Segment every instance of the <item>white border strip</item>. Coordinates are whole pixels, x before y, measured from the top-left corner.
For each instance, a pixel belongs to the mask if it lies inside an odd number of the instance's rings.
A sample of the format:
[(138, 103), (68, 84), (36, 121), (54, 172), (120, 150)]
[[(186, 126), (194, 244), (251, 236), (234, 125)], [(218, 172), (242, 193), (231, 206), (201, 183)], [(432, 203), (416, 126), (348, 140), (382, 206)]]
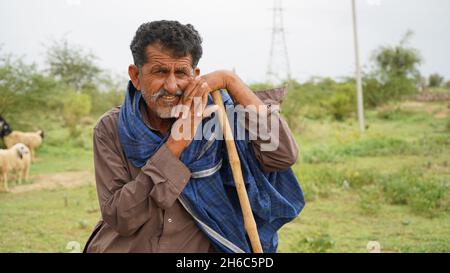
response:
[(220, 161), (213, 167), (209, 169), (204, 170), (191, 173), (191, 178), (201, 178), (209, 176), (217, 172), (221, 168), (222, 164), (222, 159), (220, 159)]

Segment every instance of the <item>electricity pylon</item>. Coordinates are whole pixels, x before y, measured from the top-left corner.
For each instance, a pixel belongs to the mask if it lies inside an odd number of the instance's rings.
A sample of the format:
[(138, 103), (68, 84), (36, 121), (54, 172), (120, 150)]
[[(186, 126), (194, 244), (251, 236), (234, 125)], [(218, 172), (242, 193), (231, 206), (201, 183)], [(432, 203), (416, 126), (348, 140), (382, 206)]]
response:
[(267, 77), (268, 81), (274, 83), (278, 83), (284, 80), (291, 80), (291, 75), (290, 66), (287, 49), (287, 45), (285, 37), (283, 22), (283, 15), (282, 0), (274, 0), (273, 13), (273, 21), (271, 43), (269, 61), (267, 71)]

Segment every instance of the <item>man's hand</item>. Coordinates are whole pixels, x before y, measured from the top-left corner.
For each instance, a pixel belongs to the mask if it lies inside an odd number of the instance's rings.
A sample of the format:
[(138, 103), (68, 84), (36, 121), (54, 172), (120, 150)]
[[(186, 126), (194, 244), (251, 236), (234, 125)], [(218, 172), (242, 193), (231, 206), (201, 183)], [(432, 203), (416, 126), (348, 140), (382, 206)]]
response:
[[(236, 104), (239, 104), (245, 107), (245, 106), (252, 105), (257, 107), (259, 106), (263, 106), (264, 104), (253, 92), (234, 72), (226, 70), (219, 70), (208, 74), (201, 76), (208, 84), (211, 90), (226, 89)], [(263, 107), (260, 109), (264, 109)]]
[(266, 107), (258, 107), (265, 105), (242, 80), (233, 72), (225, 70), (218, 70), (193, 79), (184, 92), (179, 106), (176, 107), (174, 116), (178, 118), (173, 125), (171, 135), (167, 141), (166, 144), (169, 149), (175, 156), (179, 157), (184, 150), (193, 140), (195, 133), (203, 118), (210, 116), (214, 112), (218, 110), (218, 106), (215, 105), (205, 109), (209, 92), (221, 89), (226, 89), (235, 102), (245, 107), (250, 105), (254, 106), (259, 110), (266, 111)]
[(184, 150), (192, 141), (195, 135), (196, 130), (201, 123), (203, 118), (211, 116), (212, 113), (218, 110), (218, 106), (216, 105), (206, 108), (207, 101), (209, 92), (212, 91), (205, 79), (197, 77), (191, 81), (191, 82), (185, 90), (183, 94), (179, 105), (174, 108), (174, 116), (178, 118), (172, 126), (171, 134), (166, 143), (167, 147), (175, 156), (179, 157)]

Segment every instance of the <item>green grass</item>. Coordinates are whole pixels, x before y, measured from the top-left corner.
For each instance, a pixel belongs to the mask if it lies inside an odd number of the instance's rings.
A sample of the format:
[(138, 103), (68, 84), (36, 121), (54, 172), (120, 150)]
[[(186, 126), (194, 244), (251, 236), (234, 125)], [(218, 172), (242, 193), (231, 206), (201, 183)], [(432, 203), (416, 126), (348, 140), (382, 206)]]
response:
[(328, 235), (330, 240), (334, 241), (334, 245), (326, 250), (329, 252), (367, 252), (366, 247), (368, 241), (379, 240), (383, 252), (450, 252), (450, 216), (443, 214), (432, 219), (411, 213), (409, 207), (381, 204), (380, 213), (376, 214), (368, 214), (361, 210), (358, 197), (352, 191), (337, 190), (327, 198), (323, 198), (308, 202), (300, 217), (283, 227), (279, 234), (280, 239), (279, 252), (307, 252), (316, 251), (317, 247), (308, 242), (308, 238), (318, 238), (324, 234)]
[[(91, 231), (99, 218), (98, 206), (95, 187), (91, 185), (68, 190), (66, 189), (36, 191), (13, 195), (14, 194), (0, 194), (0, 224), (0, 252), (69, 252), (65, 248), (69, 241), (78, 241), (82, 247), (83, 247)], [(67, 208), (65, 205), (65, 198), (67, 198)]]
[[(38, 158), (36, 162), (32, 164), (30, 172), (32, 174), (44, 174), (57, 172), (90, 170), (93, 171), (93, 158), (92, 151), (88, 151), (83, 149), (66, 148), (42, 147), (38, 153)], [(61, 154), (60, 150), (64, 150)]]
[(49, 124), (45, 133), (45, 139), (37, 154), (38, 160), (31, 166), (31, 174), (42, 174), (67, 171), (72, 171), (93, 170), (92, 137), (92, 126), (83, 128), (80, 135), (75, 138), (70, 136), (68, 130), (60, 125), (55, 127), (55, 124)]
[(400, 111), (388, 119), (380, 118), (376, 111), (366, 111), (367, 122), (369, 128), (364, 135), (359, 134), (355, 120), (336, 122), (329, 120), (312, 120), (304, 119), (302, 129), (295, 136), (301, 147), (301, 159), (294, 167), (304, 191), (307, 204), (299, 218), (285, 226), (280, 233), (280, 252), (366, 252), (367, 241), (374, 240), (380, 241), (383, 251), (402, 252), (450, 252), (450, 132), (446, 126), (447, 120), (435, 118), (426, 108), (445, 109), (447, 102), (425, 104), (422, 108), (410, 112)]
[[(305, 194), (307, 204), (299, 217), (283, 227), (279, 234), (279, 252), (366, 252), (367, 241), (375, 240), (380, 242), (383, 252), (450, 252), (450, 130), (447, 125), (449, 118), (435, 118), (435, 112), (447, 108), (448, 102), (433, 102), (411, 109), (396, 108), (392, 114), (380, 113), (384, 108), (367, 111), (366, 115), (369, 128), (363, 135), (359, 133), (356, 121), (350, 118), (340, 123), (327, 118), (321, 120), (301, 118), (295, 136), (299, 144), (301, 156), (294, 168)], [(0, 252), (65, 252), (68, 241), (78, 241), (83, 246), (99, 217), (95, 186), (87, 185), (73, 189), (42, 190), (18, 194), (0, 194)], [(38, 152), (38, 162), (32, 166), (31, 175), (43, 175), (57, 172), (93, 170), (92, 159), (91, 126), (84, 129), (79, 137), (71, 138), (66, 129), (54, 124), (47, 131), (46, 142)], [(68, 206), (64, 206), (67, 195)]]

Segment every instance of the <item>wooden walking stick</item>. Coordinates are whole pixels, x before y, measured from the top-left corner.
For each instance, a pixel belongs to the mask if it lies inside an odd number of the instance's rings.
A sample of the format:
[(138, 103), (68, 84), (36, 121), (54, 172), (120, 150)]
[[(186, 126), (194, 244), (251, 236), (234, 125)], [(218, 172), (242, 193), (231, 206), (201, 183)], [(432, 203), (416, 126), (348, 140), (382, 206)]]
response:
[(223, 132), (232, 171), (233, 177), (235, 183), (240, 204), (243, 216), (245, 229), (249, 237), (251, 244), (254, 253), (263, 253), (263, 252), (256, 225), (248, 197), (244, 182), (238, 153), (235, 144), (233, 135), (226, 113), (223, 101), (219, 89), (211, 93), (215, 104), (219, 106), (219, 120), (220, 126)]

